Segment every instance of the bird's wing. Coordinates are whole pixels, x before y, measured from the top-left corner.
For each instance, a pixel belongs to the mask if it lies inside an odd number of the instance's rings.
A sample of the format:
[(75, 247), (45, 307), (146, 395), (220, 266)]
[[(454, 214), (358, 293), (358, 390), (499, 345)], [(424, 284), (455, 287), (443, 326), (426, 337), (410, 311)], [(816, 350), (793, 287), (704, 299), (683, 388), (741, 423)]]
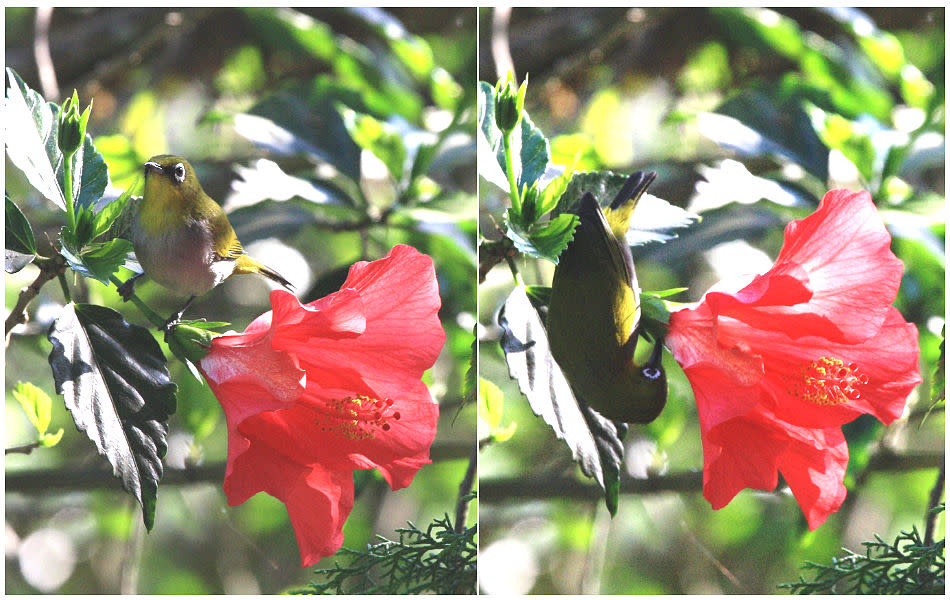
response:
[(216, 217), (211, 218), (211, 225), (213, 233), (213, 243), (215, 251), (222, 259), (229, 259), (233, 260), (244, 254), (244, 249), (233, 228), (228, 221), (226, 216), (222, 211)]

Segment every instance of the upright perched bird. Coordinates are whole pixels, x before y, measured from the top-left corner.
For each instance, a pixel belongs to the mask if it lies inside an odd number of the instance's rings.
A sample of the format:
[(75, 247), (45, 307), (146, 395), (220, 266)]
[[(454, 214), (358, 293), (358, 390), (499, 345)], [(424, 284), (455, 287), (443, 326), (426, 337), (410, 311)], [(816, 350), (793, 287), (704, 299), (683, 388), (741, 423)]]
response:
[(175, 323), (196, 297), (205, 293), (233, 274), (258, 273), (292, 290), (292, 285), (283, 276), (247, 255), (220, 205), (204, 192), (189, 161), (175, 155), (156, 155), (144, 164), (145, 186), (143, 198), (131, 210), (131, 240), (138, 260), (144, 272), (129, 279), (118, 289), (121, 296), (128, 301), (137, 280), (144, 274), (170, 290), (190, 297), (185, 306), (166, 322), (166, 328)]
[(638, 365), (633, 358), (638, 339), (642, 334), (639, 289), (632, 258), (625, 237), (635, 205), (657, 174), (638, 172), (630, 176), (610, 206), (602, 211), (593, 195), (585, 192), (576, 211), (580, 220), (571, 243), (561, 254), (555, 271), (546, 325), (551, 352), (575, 393), (590, 406), (609, 419), (631, 423), (648, 423), (657, 417), (665, 405), (667, 393), (666, 377), (661, 364), (662, 343), (655, 341), (653, 351), (644, 365)]

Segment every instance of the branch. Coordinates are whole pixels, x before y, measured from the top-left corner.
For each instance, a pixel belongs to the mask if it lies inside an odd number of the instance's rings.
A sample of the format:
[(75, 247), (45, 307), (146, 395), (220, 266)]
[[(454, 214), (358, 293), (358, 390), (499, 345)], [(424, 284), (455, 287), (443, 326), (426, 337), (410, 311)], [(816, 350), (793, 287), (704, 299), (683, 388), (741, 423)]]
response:
[[(517, 498), (542, 499), (556, 497), (564, 498), (598, 500), (604, 494), (598, 486), (567, 476), (557, 476), (544, 478), (516, 477), (500, 479), (480, 479), (479, 484), (479, 498), (483, 501), (499, 501)], [(649, 494), (663, 492), (697, 492), (702, 490), (702, 471), (687, 471), (642, 479), (621, 479), (621, 494)], [(944, 455), (940, 453), (895, 454), (887, 451), (872, 458), (867, 468), (868, 471), (907, 471), (923, 469), (938, 468), (943, 465)]]
[(479, 446), (477, 443), (473, 448), (465, 475), (459, 487), (459, 492), (456, 509), (455, 524), (455, 532), (460, 533), (464, 532), (466, 528), (465, 524), (467, 519), (468, 508), (470, 504), (468, 495), (472, 492), (474, 487), (478, 458)]
[(9, 345), (12, 329), (16, 326), (27, 322), (29, 318), (27, 312), (28, 305), (38, 294), (43, 285), (65, 272), (67, 263), (61, 255), (57, 254), (53, 259), (46, 259), (38, 258), (34, 263), (39, 267), (40, 272), (36, 279), (28, 286), (21, 289), (15, 306), (5, 321), (5, 346)]
[[(55, 489), (64, 490), (86, 490), (96, 488), (108, 488), (121, 489), (120, 483), (112, 474), (111, 470), (100, 468), (77, 468), (68, 466), (62, 469), (34, 469), (6, 473), (6, 492), (43, 492)], [(217, 462), (205, 465), (191, 466), (181, 469), (166, 468), (161, 483), (165, 485), (184, 485), (196, 483), (219, 483), (224, 480), (225, 462)], [(470, 455), (470, 444), (466, 443), (448, 442), (432, 445), (430, 456), (433, 462), (466, 458)]]

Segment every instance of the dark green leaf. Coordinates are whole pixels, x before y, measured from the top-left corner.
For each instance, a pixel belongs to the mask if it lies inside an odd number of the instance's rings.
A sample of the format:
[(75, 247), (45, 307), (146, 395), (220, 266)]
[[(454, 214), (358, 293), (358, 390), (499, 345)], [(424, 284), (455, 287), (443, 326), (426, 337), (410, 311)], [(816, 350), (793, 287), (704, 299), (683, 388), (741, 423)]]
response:
[(716, 109), (715, 114), (700, 115), (699, 124), (701, 132), (718, 143), (732, 148), (746, 156), (776, 155), (798, 164), (821, 181), (827, 181), (829, 150), (822, 142), (815, 131), (810, 119), (798, 102), (792, 98), (778, 103), (762, 91), (746, 89)]
[(35, 241), (31, 227), (25, 216), (9, 197), (5, 195), (5, 272), (14, 274), (33, 261), (36, 254)]
[(143, 519), (147, 529), (151, 530), (154, 520), (158, 484), (163, 472), (162, 458), (166, 452), (167, 420), (175, 410), (175, 384), (170, 381), (164, 357), (156, 341), (146, 329), (127, 323), (118, 312), (104, 307), (85, 304), (68, 304), (52, 326), (48, 336), (53, 346), (49, 359), (58, 393), (62, 395), (78, 429), (85, 432), (111, 464), (124, 489), (138, 500), (143, 509)]
[(586, 475), (594, 478), (607, 493), (608, 507), (616, 500), (615, 490), (623, 455), (622, 439), (627, 425), (618, 425), (603, 418), (576, 399), (560, 368), (551, 356), (545, 331), (537, 311), (531, 303), (524, 287), (518, 286), (509, 295), (499, 316), (499, 323), (504, 331), (501, 342), (511, 376), (516, 380), (534, 412), (550, 425), (559, 439), (563, 439), (570, 449), (574, 459)]
[[(64, 179), (65, 175), (64, 158), (57, 144), (59, 105), (45, 102), (41, 95), (29, 88), (13, 70), (7, 68), (10, 86), (7, 90), (5, 120), (7, 128), (6, 142), (9, 159), (25, 174), (32, 185), (44, 196), (65, 210)], [(93, 206), (102, 196), (108, 181), (108, 172), (105, 162), (96, 150), (91, 137), (87, 134), (81, 151), (73, 155), (73, 179), (74, 201), (77, 206)]]
[(336, 98), (331, 90), (318, 87), (312, 91), (294, 87), (281, 91), (263, 100), (252, 108), (249, 113), (236, 115), (234, 121), (235, 130), (251, 141), (281, 155), (304, 154), (322, 161), (328, 162), (353, 181), (360, 182), (360, 150), (349, 134), (342, 118), (336, 108)]

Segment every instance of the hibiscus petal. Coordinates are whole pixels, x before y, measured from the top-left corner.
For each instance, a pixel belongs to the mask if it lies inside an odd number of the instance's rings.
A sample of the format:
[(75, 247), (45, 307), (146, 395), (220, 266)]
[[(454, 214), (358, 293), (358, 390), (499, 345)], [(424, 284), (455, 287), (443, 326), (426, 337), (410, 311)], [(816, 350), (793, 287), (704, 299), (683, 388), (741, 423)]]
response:
[[(782, 331), (794, 338), (805, 336), (822, 336), (832, 341), (843, 343), (859, 342), (874, 335), (886, 317), (886, 308), (896, 296), (904, 266), (890, 249), (890, 237), (867, 192), (854, 193), (847, 190), (832, 190), (825, 195), (816, 211), (806, 218), (792, 222), (786, 227), (783, 247), (772, 269), (736, 294), (710, 293), (708, 299), (715, 312), (742, 320), (754, 327)], [(801, 288), (806, 284), (809, 295)]]
[[(424, 384), (417, 382), (419, 386), (414, 396), (394, 400), (393, 404), (379, 410), (379, 418), (371, 422), (373, 409), (369, 408), (369, 398), (361, 399), (363, 406), (357, 406), (353, 400), (341, 404), (341, 399), (358, 397), (358, 393), (321, 389), (310, 383), (307, 392), (293, 408), (260, 416), (240, 423), (240, 434), (252, 439), (265, 439), (275, 449), (294, 461), (306, 463), (316, 461), (331, 469), (352, 470), (378, 468), (394, 490), (408, 485), (419, 468), (429, 463), (429, 450), (435, 435), (438, 416), (438, 405), (432, 401)], [(347, 414), (346, 410), (353, 410), (354, 414)]]
[(331, 471), (318, 464), (307, 465), (294, 462), (262, 442), (253, 442), (249, 449), (234, 461), (232, 471), (225, 477), (224, 488), (230, 506), (240, 504), (256, 493), (263, 491), (277, 498), (285, 504), (297, 539), (302, 568), (313, 565), (322, 558), (333, 554), (341, 547), (344, 540), (342, 527), (353, 506), (354, 492), (352, 474), (348, 471)]
[(847, 491), (843, 483), (849, 457), (848, 448), (843, 433), (837, 428), (815, 429), (795, 428), (788, 425), (785, 429), (792, 441), (777, 461), (778, 468), (787, 482), (804, 514), (811, 530), (815, 529), (825, 522), (829, 515), (837, 511), (845, 499)]
[(445, 335), (438, 317), (441, 301), (431, 258), (408, 246), (396, 245), (385, 258), (368, 263), (362, 262), (354, 264), (343, 288), (360, 293), (367, 327), (359, 337), (332, 341), (317, 339), (309, 340), (307, 346), (298, 348), (297, 353), (303, 367), (313, 374), (334, 372), (342, 365), (359, 373), (361, 378), (380, 395), (396, 398), (410, 388), (435, 361), (444, 343)]
[(757, 414), (753, 414), (728, 420), (710, 429), (703, 428), (702, 438), (704, 457), (704, 479), (703, 490), (704, 496), (715, 510), (725, 507), (741, 489), (750, 488), (769, 491), (774, 489), (778, 483), (777, 457), (785, 451), (787, 441), (780, 432)]

